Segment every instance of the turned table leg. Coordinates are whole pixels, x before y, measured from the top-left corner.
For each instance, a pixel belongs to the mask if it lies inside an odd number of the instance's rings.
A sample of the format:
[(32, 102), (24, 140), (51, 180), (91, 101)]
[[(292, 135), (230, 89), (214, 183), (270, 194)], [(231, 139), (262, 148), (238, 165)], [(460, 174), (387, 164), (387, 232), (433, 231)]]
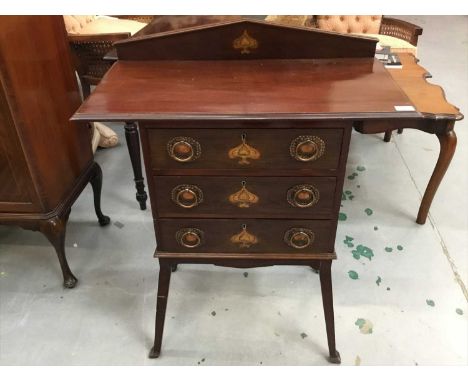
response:
[(333, 363), (340, 364), (341, 360), (339, 352), (336, 350), (335, 337), (334, 315), (332, 287), (331, 268), (332, 260), (324, 260), (320, 262), (320, 270), (319, 272), (324, 313), (326, 325), (327, 336), (329, 351), (329, 362)]
[(171, 274), (172, 268), (171, 264), (165, 260), (159, 258), (160, 267), (158, 284), (156, 312), (155, 331), (154, 345), (149, 354), (149, 358), (158, 358), (160, 354), (163, 334), (164, 325), (167, 303), (169, 288)]
[(451, 161), (455, 151), (457, 140), (456, 133), (452, 130), (441, 134), (437, 134), (440, 144), (440, 152), (439, 157), (423, 197), (419, 210), (416, 222), (419, 224), (425, 224), (429, 210), (435, 194), (440, 184)]
[(39, 224), (39, 229), (47, 238), (54, 247), (56, 251), (60, 264), (63, 275), (64, 283), (64, 287), (69, 288), (74, 288), (78, 280), (72, 273), (67, 262), (65, 251), (65, 243), (66, 227), (70, 211), (69, 211), (62, 217), (55, 217), (48, 220), (42, 221)]
[(99, 224), (102, 226), (108, 225), (110, 222), (110, 218), (102, 213), (101, 208), (101, 200), (102, 178), (102, 170), (98, 163), (94, 162), (92, 171), (90, 179), (90, 182), (92, 186), (94, 198), (94, 205), (96, 214), (98, 218)]
[(136, 123), (132, 122), (126, 122), (125, 125), (125, 134), (127, 145), (134, 174), (134, 178), (136, 190), (136, 198), (140, 205), (140, 209), (145, 211), (146, 207), (147, 194), (145, 191), (144, 179), (142, 173), (142, 167), (140, 149), (140, 142), (138, 129)]

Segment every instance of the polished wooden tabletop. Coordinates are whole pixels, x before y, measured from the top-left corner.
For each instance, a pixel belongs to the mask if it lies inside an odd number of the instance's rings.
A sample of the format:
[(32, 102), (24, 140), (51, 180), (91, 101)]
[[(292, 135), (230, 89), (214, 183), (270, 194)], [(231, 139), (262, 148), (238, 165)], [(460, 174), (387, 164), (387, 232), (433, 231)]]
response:
[(369, 58), (352, 58), (348, 59), (301, 59), (201, 61), (118, 61), (106, 75), (96, 89), (75, 114), (74, 120), (143, 120), (181, 117), (190, 118), (261, 118), (265, 116), (272, 118), (347, 118), (352, 119), (394, 117), (418, 117), (417, 111), (396, 111), (395, 106), (415, 106), (380, 62)]
[(399, 57), (402, 64), (402, 69), (387, 69), (392, 77), (405, 93), (419, 112), (426, 115), (451, 118), (458, 120), (462, 119), (463, 116), (458, 108), (451, 104), (446, 100), (444, 90), (438, 85), (429, 83), (426, 78), (428, 73), (426, 69), (418, 64), (417, 60), (412, 54), (406, 53), (400, 53)]

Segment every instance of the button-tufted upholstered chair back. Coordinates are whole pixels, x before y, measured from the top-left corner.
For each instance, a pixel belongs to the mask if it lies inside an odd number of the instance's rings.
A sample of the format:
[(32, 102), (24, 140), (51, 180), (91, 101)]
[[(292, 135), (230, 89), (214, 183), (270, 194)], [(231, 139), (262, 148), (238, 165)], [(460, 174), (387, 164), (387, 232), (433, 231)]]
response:
[(64, 15), (63, 18), (64, 18), (65, 26), (67, 33), (73, 34), (77, 34), (88, 24), (96, 19), (96, 15)]
[(379, 34), (382, 17), (381, 15), (339, 15), (318, 15), (316, 18), (316, 23), (317, 27), (323, 30), (341, 33), (356, 33)]
[(279, 23), (286, 25), (295, 26), (311, 26), (310, 20), (312, 19), (312, 16), (302, 15), (270, 15), (265, 18), (265, 21)]

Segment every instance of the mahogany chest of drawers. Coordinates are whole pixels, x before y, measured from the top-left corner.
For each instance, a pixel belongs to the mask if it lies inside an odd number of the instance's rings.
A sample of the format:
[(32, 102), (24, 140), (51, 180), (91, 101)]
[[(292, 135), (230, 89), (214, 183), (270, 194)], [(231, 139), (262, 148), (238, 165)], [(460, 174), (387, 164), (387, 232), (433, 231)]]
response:
[(239, 267), (272, 265), (277, 263), (292, 264), (305, 264), (321, 270), (323, 288), (327, 290), (329, 298), (323, 302), (329, 318), (330, 361), (335, 362), (341, 361), (334, 343), (331, 291), (330, 271), (331, 260), (335, 258), (334, 244), (351, 129), (350, 121), (259, 121), (247, 123), (241, 119), (228, 121), (212, 120), (199, 121), (190, 119), (171, 123), (167, 121), (140, 121), (139, 124), (157, 240), (156, 256), (160, 259), (160, 272), (155, 345), (149, 356), (157, 357), (160, 351), (167, 296), (170, 273), (180, 262), (202, 262)]
[(143, 147), (158, 240), (158, 257), (196, 254), (198, 258), (211, 258), (221, 253), (230, 258), (317, 258), (318, 254), (328, 259), (333, 257), (336, 226), (351, 127), (348, 122), (304, 123), (285, 122), (272, 129), (267, 122), (242, 127), (242, 121), (232, 121), (222, 129), (218, 121), (198, 123), (192, 121), (184, 128), (151, 122), (139, 124), (143, 140)]
[[(406, 82), (396, 82), (380, 62), (373, 59), (377, 40), (246, 20), (242, 20), (133, 38), (116, 44), (118, 60), (74, 116), (75, 121), (124, 121), (126, 133), (133, 137), (133, 158), (139, 158), (138, 131), (140, 133), (157, 243), (155, 255), (160, 261), (154, 344), (149, 357), (156, 358), (160, 354), (171, 272), (181, 263), (210, 264), (243, 268), (276, 265), (308, 265), (319, 271), (330, 361), (340, 363), (340, 357), (335, 345), (331, 268), (332, 260), (336, 258), (334, 245), (346, 163), (352, 128), (363, 133), (387, 132), (401, 127), (418, 129), (437, 134), (443, 147), (451, 146), (453, 123), (446, 115), (436, 118), (421, 104), (421, 113), (401, 88)], [(432, 198), (451, 157), (442, 153), (418, 214), (418, 222), (424, 223)], [(453, 112), (449, 106), (440, 104), (441, 110)], [(419, 90), (407, 89), (419, 95)]]

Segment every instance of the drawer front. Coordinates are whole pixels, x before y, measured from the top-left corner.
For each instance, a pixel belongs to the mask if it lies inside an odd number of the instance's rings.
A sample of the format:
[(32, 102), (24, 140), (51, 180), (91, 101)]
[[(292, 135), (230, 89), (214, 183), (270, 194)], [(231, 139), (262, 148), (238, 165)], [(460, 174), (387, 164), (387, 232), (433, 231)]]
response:
[(339, 164), (343, 130), (339, 129), (233, 129), (148, 129), (148, 137), (151, 156), (151, 163), (154, 170), (179, 169), (266, 169), (276, 170), (287, 169), (304, 171), (318, 169), (336, 170)]
[(240, 253), (250, 254), (260, 253), (303, 254), (332, 253), (334, 248), (335, 224), (332, 220), (287, 220), (247, 219), (159, 219), (157, 223), (159, 233), (158, 238), (158, 251), (180, 253)]
[(175, 176), (157, 176), (155, 180), (155, 190), (159, 217), (200, 217), (204, 218), (233, 217), (277, 218), (332, 219), (336, 181), (334, 177), (269, 177)]

